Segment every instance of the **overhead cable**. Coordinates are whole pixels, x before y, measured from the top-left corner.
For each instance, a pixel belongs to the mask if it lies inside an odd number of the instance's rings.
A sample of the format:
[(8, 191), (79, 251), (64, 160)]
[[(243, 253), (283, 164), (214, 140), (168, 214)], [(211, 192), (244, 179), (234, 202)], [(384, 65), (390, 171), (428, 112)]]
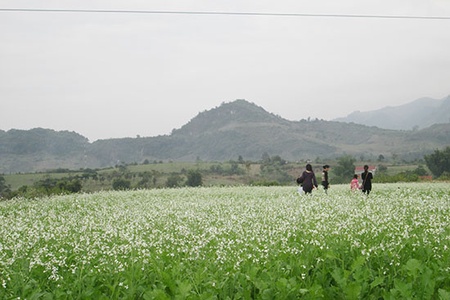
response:
[(306, 17), (329, 18), (359, 18), (382, 19), (413, 19), (436, 20), (450, 20), (450, 16), (430, 16), (408, 15), (377, 15), (355, 14), (327, 14), (305, 13), (283, 13), (261, 12), (237, 12), (215, 11), (174, 11), (152, 10), (123, 10), (89, 9), (56, 9), (34, 8), (0, 8), (0, 12), (21, 12), (44, 13), (96, 13), (119, 14), (163, 14), (170, 15), (168, 14), (176, 15), (174, 14), (183, 15), (219, 15), (242, 16), (258, 16), (281, 17)]

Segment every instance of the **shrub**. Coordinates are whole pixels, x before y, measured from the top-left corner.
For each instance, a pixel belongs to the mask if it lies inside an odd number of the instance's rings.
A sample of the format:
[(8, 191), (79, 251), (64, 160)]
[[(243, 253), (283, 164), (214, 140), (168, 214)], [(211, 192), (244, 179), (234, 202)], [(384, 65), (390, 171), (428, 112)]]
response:
[(112, 186), (114, 190), (127, 190), (131, 188), (131, 182), (128, 180), (122, 178), (118, 178), (113, 180)]

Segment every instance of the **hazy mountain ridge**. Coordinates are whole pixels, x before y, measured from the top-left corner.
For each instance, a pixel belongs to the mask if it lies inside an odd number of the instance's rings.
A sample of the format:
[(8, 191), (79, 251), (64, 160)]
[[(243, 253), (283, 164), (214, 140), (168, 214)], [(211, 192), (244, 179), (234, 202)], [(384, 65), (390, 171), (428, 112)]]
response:
[(399, 130), (413, 130), (425, 128), (435, 124), (446, 123), (450, 123), (450, 95), (442, 99), (421, 98), (403, 105), (392, 107), (393, 106), (386, 107), (376, 110), (364, 112), (358, 111), (353, 112), (346, 117), (334, 119), (334, 121), (345, 122), (349, 123), (350, 122), (371, 126), (375, 126), (381, 128)]
[(290, 121), (268, 112), (255, 104), (242, 100), (237, 100), (200, 113), (179, 129), (173, 130), (172, 134), (163, 136), (98, 140), (90, 144), (85, 137), (73, 132), (42, 129), (0, 131), (0, 173), (29, 172), (60, 168), (68, 168), (72, 169), (108, 167), (123, 163), (141, 163), (145, 160), (154, 161), (164, 160), (193, 161), (199, 159), (207, 161), (216, 161), (237, 160), (240, 155), (246, 160), (258, 161), (263, 154), (278, 155), (287, 160), (295, 160), (338, 157), (346, 154), (375, 159), (381, 154), (386, 157), (394, 155), (400, 156), (404, 159), (414, 159), (450, 144), (450, 123), (434, 125), (428, 128), (412, 131), (392, 130), (334, 121), (312, 120)]

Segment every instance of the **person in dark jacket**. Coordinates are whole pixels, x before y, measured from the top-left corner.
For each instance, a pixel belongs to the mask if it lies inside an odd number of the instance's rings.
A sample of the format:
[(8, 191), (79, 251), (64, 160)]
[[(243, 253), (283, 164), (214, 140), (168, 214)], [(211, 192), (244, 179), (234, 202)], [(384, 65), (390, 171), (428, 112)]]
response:
[(361, 175), (362, 183), (362, 192), (367, 194), (368, 195), (370, 194), (372, 187), (372, 183), (373, 175), (372, 173), (368, 171), (368, 165), (364, 165), (364, 171)]
[(302, 178), (302, 188), (305, 194), (311, 194), (314, 187), (317, 188), (318, 186), (316, 178), (314, 173), (310, 164), (306, 164), (306, 169), (302, 174), (300, 178)]
[(329, 181), (328, 174), (330, 167), (329, 165), (325, 165), (323, 166), (322, 177), (322, 181), (321, 183), (324, 189), (324, 190), (326, 194), (329, 187)]

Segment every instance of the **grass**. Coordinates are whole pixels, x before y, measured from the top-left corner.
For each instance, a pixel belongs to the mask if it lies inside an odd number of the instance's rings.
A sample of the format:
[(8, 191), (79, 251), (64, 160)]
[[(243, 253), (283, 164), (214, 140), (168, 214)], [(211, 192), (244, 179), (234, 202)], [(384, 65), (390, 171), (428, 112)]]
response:
[(26, 185), (27, 186), (32, 186), (34, 183), (47, 177), (50, 178), (61, 178), (65, 177), (74, 176), (77, 174), (81, 174), (83, 172), (75, 173), (54, 173), (48, 172), (46, 173), (23, 173), (4, 175), (5, 180), (6, 184), (10, 185), (12, 190), (16, 190), (21, 187)]
[(396, 299), (450, 299), (450, 293), (450, 211), (448, 185), (441, 183), (417, 184), (375, 185), (373, 193), (368, 197), (350, 192), (348, 185), (332, 186), (327, 196), (320, 189), (311, 196), (298, 195), (294, 187), (226, 187), (166, 189), (69, 195), (32, 200), (13, 200), (0, 203), (0, 299), (131, 299)]

